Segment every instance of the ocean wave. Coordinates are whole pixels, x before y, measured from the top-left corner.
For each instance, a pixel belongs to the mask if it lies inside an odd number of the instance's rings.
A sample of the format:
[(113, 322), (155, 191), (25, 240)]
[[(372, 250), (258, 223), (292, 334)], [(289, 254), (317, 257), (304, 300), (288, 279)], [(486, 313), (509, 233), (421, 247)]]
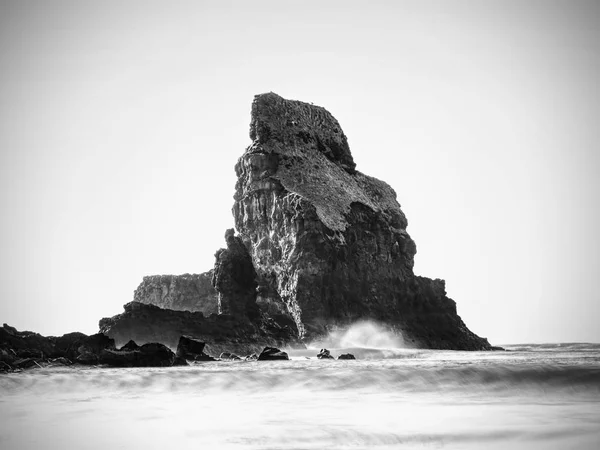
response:
[(76, 391), (82, 391), (99, 394), (138, 395), (145, 392), (172, 392), (183, 391), (201, 393), (236, 392), (249, 395), (254, 393), (281, 392), (288, 390), (305, 390), (313, 392), (356, 390), (385, 391), (391, 390), (408, 393), (429, 392), (463, 393), (476, 395), (481, 392), (504, 393), (508, 395), (565, 391), (574, 393), (583, 392), (596, 398), (600, 397), (600, 366), (535, 364), (478, 364), (466, 363), (433, 365), (405, 364), (401, 361), (335, 361), (307, 360), (306, 361), (276, 362), (207, 363), (203, 365), (184, 368), (150, 369), (40, 369), (28, 373), (0, 376), (0, 393), (4, 395), (29, 393), (34, 395), (45, 394), (65, 394)]

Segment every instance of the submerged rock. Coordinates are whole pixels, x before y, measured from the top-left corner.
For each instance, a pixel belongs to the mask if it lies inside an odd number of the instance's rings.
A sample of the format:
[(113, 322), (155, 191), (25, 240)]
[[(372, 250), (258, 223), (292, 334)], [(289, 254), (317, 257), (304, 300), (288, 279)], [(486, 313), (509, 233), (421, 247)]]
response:
[(289, 357), (287, 353), (282, 351), (277, 348), (265, 347), (261, 353), (258, 357), (258, 361), (281, 360), (289, 360)]
[(329, 350), (325, 349), (321, 349), (317, 356), (318, 359), (334, 359), (333, 355), (332, 357)]
[(470, 331), (457, 314), (455, 302), (446, 296), (444, 281), (415, 276), (413, 269), (416, 246), (407, 231), (407, 220), (397, 200), (395, 191), (386, 183), (357, 171), (345, 136), (337, 120), (324, 108), (297, 101), (286, 100), (273, 93), (256, 96), (253, 102), (250, 135), (253, 141), (236, 165), (237, 182), (233, 210), (236, 228), (249, 253), (258, 278), (258, 303), (263, 311), (289, 316), (295, 321), (300, 337), (310, 339), (324, 336), (333, 328), (343, 328), (358, 320), (373, 319), (402, 332), (406, 340), (419, 347), (476, 350), (490, 350), (490, 344)]
[(347, 353), (348, 354), (343, 354), (338, 357), (338, 360), (354, 360), (356, 359), (353, 354)]

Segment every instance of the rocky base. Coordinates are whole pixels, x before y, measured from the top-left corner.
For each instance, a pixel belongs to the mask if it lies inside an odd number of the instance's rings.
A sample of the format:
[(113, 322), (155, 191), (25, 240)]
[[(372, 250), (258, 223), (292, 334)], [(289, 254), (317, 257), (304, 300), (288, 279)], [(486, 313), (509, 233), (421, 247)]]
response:
[(226, 352), (244, 355), (261, 351), (265, 346), (294, 347), (303, 347), (291, 322), (278, 323), (275, 319), (263, 315), (255, 321), (243, 316), (223, 315), (213, 315), (206, 317), (200, 312), (177, 311), (162, 309), (152, 305), (147, 305), (136, 302), (130, 302), (124, 306), (125, 312), (111, 318), (105, 318), (100, 321), (100, 331), (115, 340), (119, 346), (133, 339), (136, 343), (159, 342), (176, 349), (181, 335), (188, 335), (206, 343), (206, 352), (213, 356)]
[(0, 330), (0, 370), (6, 371), (50, 364), (69, 365), (74, 363), (85, 364), (99, 364), (101, 353), (105, 350), (115, 350), (115, 341), (100, 333), (89, 336), (77, 332), (66, 334), (60, 337), (46, 337), (30, 331), (19, 331), (5, 323)]

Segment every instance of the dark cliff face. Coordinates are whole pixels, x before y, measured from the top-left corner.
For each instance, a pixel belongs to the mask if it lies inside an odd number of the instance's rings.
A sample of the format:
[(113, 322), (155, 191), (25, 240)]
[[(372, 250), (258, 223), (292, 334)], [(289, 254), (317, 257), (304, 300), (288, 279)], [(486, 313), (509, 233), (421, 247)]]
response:
[(211, 283), (213, 271), (200, 274), (166, 275), (146, 276), (134, 292), (134, 301), (157, 306), (161, 308), (182, 311), (201, 312), (206, 315), (217, 313), (217, 304), (218, 294)]
[(225, 236), (227, 248), (218, 250), (215, 255), (215, 266), (213, 272), (212, 283), (218, 294), (218, 313), (239, 316), (247, 316), (254, 319), (259, 317), (259, 310), (256, 302), (257, 276), (250, 256), (242, 240), (234, 235), (234, 229), (229, 229)]
[(387, 183), (357, 172), (344, 134), (335, 118), (323, 108), (296, 101), (290, 101), (270, 93), (256, 96), (253, 104), (250, 134), (253, 142), (236, 164), (237, 183), (233, 211), (236, 227), (251, 256), (258, 278), (258, 303), (263, 311), (288, 314), (295, 320), (301, 336), (308, 339), (323, 335), (333, 328), (345, 326), (360, 319), (375, 319), (403, 332), (406, 342), (429, 348), (490, 349), (489, 343), (470, 332), (457, 314), (455, 302), (446, 296), (444, 281), (414, 276), (413, 269), (416, 245), (407, 232), (407, 220), (396, 199), (396, 193)]

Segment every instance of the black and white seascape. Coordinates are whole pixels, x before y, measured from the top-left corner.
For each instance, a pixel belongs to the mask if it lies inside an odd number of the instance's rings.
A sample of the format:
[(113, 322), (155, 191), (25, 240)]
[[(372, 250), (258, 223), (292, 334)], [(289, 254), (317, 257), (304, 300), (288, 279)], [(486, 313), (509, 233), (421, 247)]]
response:
[[(317, 348), (291, 352), (291, 361), (263, 361), (209, 362), (188, 367), (143, 369), (51, 368), (0, 377), (1, 408), (5, 413), (0, 429), (3, 449), (65, 448), (104, 449), (108, 447), (161, 449), (168, 446), (191, 450), (201, 445), (222, 449), (345, 449), (366, 448), (389, 449), (437, 448), (452, 449), (594, 449), (600, 441), (600, 346), (580, 344), (507, 346), (508, 352), (461, 352), (391, 348), (331, 348), (332, 355), (351, 352), (358, 358), (354, 361), (316, 359)], [(374, 337), (360, 333), (367, 341)]]
[(323, 449), (600, 449), (600, 304), (596, 286), (600, 268), (600, 153), (596, 150), (600, 137), (600, 8), (595, 1), (368, 1), (286, 2), (130, 1), (0, 1), (0, 345), (0, 449)]

